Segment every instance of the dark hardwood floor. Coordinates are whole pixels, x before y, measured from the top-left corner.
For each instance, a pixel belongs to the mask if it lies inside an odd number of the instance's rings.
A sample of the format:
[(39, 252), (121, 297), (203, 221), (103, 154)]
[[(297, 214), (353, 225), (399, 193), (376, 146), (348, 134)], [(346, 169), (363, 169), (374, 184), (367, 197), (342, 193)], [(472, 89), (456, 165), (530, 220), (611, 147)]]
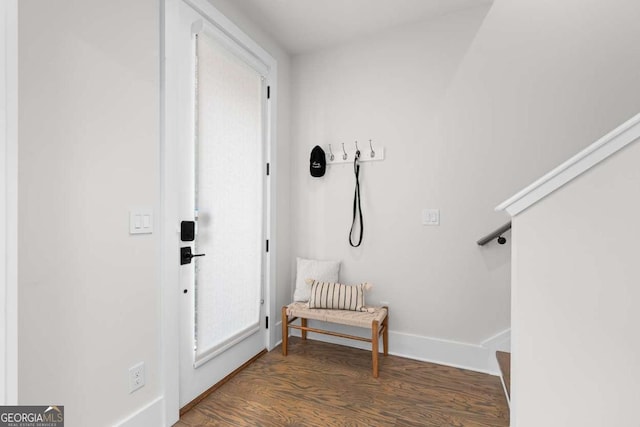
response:
[(291, 338), (288, 356), (283, 358), (280, 346), (260, 358), (222, 386), (181, 417), (176, 427), (207, 426), (349, 426), (489, 426), (496, 427), (509, 425), (509, 412), (499, 377), (428, 363), (390, 356), (380, 358), (380, 375), (378, 379), (372, 378), (370, 352), (311, 340), (303, 341), (298, 338)]

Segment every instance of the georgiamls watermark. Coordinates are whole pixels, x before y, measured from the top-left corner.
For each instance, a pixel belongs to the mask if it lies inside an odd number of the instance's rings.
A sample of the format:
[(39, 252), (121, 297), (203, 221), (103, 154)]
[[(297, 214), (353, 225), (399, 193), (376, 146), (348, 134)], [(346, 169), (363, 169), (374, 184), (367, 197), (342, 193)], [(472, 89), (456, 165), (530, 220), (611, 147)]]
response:
[(52, 406), (0, 406), (0, 427), (64, 427), (64, 406), (58, 405)]

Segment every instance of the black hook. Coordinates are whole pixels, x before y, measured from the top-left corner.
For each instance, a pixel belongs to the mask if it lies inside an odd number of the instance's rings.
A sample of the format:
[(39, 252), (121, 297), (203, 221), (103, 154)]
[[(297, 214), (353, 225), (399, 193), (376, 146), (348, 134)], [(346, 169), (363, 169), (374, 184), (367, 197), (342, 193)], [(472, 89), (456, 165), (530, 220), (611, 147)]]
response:
[(506, 238), (502, 237), (504, 236), (499, 236), (497, 240), (498, 244), (502, 245), (506, 243)]

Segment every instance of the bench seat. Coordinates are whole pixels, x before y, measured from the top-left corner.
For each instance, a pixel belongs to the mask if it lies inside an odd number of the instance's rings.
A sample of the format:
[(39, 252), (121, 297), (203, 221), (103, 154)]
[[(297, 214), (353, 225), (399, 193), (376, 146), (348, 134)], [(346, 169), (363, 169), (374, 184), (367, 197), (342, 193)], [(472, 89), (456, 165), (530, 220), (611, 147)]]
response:
[[(378, 378), (378, 358), (379, 338), (382, 334), (384, 356), (388, 355), (388, 307), (369, 307), (369, 311), (364, 312), (344, 310), (326, 309), (310, 309), (306, 303), (300, 302), (295, 302), (282, 308), (282, 347), (283, 355), (287, 356), (289, 329), (299, 329), (303, 340), (307, 339), (307, 332), (312, 332), (372, 343), (372, 361), (373, 377)], [(307, 319), (364, 328), (371, 330), (371, 339), (358, 336), (340, 333), (317, 328), (311, 328), (307, 326)], [(292, 324), (300, 318), (300, 325)]]

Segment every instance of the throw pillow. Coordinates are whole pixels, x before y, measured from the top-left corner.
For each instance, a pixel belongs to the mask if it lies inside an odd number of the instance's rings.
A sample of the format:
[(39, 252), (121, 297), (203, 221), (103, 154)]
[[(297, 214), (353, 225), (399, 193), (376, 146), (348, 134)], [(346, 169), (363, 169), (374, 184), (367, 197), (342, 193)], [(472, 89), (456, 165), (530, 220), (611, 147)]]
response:
[(311, 283), (311, 289), (309, 303), (309, 308), (332, 309), (359, 311), (366, 311), (364, 296), (364, 291), (371, 289), (371, 284), (367, 283), (352, 285), (320, 281), (310, 279), (308, 282)]
[(340, 261), (322, 261), (309, 259), (297, 258), (297, 262), (296, 285), (294, 295), (294, 301), (299, 302), (305, 302), (309, 301), (311, 286), (306, 283), (306, 279), (311, 278), (323, 281), (332, 282), (337, 282), (339, 277)]

